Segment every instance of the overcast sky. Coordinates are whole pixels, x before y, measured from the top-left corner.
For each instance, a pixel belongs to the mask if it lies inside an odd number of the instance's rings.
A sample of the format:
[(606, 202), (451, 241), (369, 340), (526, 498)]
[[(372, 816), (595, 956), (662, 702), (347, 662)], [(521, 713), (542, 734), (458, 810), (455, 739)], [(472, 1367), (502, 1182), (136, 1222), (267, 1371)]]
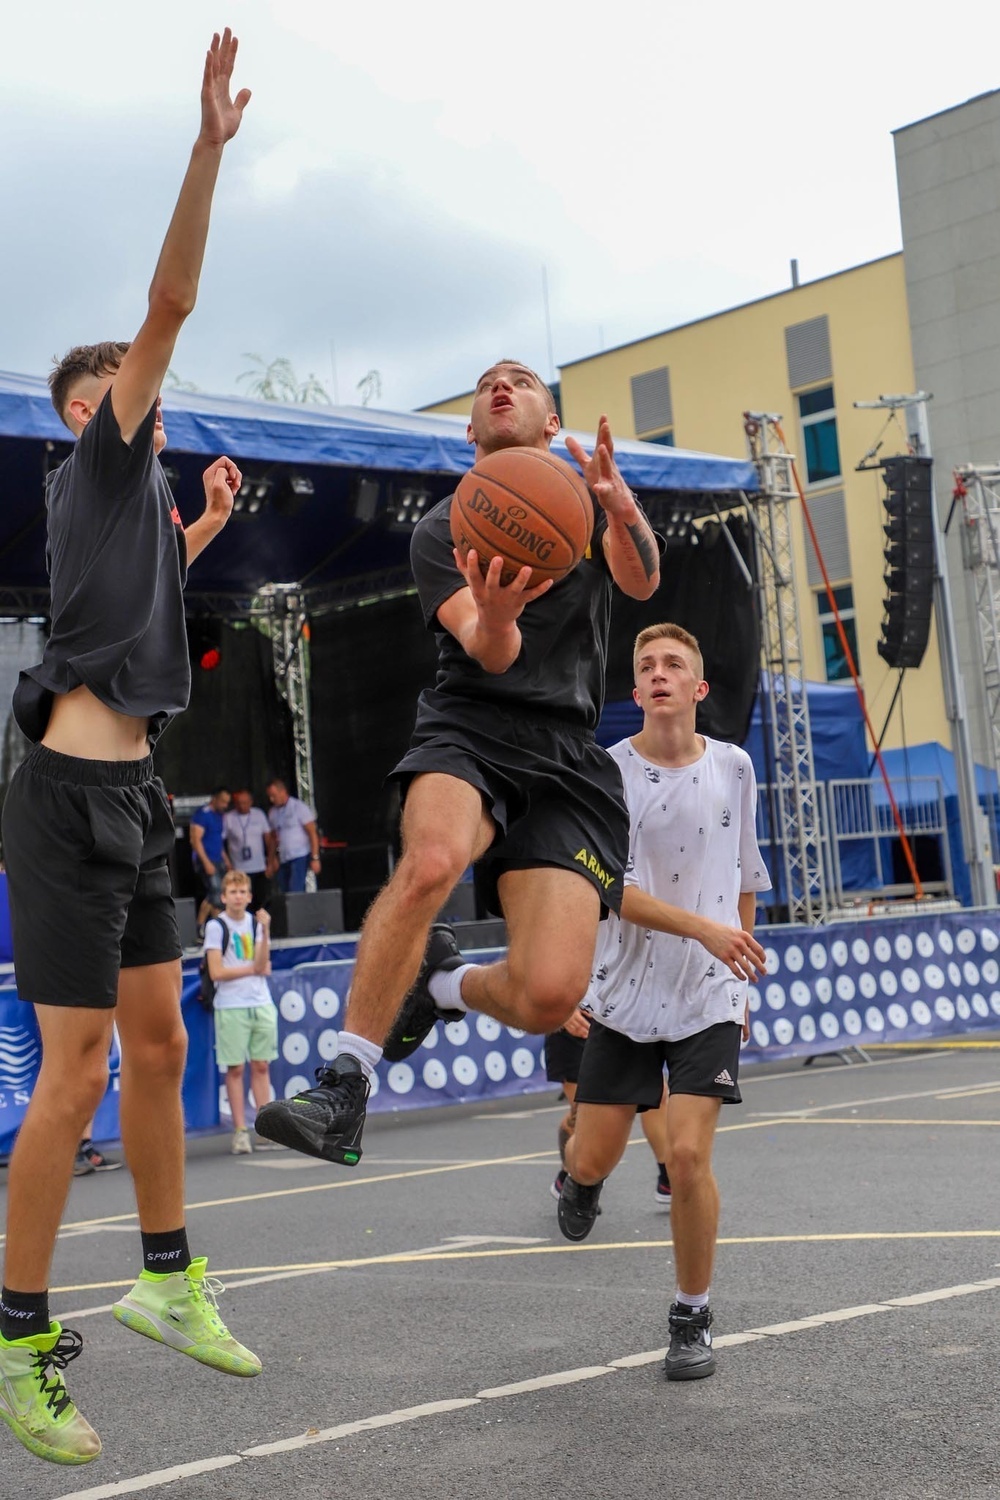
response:
[(551, 375), (542, 272), (546, 277), (555, 365), (783, 288), (794, 256), (806, 281), (900, 248), (891, 130), (996, 86), (996, 18), (981, 0), (888, 7), (848, 0), (824, 6), (789, 0), (756, 7), (728, 0), (644, 0), (379, 3), (333, 0), (172, 0), (142, 7), (129, 0), (7, 6), (0, 50), (0, 180), (2, 187), (0, 369), (40, 374), (72, 343), (133, 336), (143, 317), (145, 293), (197, 126), (201, 58), (213, 28), (230, 22), (241, 38), (237, 83), (255, 91), (240, 134), (226, 150), (199, 303), (176, 348), (175, 371), (207, 392), (235, 393), (249, 353), (290, 359), (301, 379), (312, 372), (343, 405), (358, 402), (357, 384), (371, 368), (381, 372), (381, 407), (404, 410), (461, 391), (497, 356), (518, 356)]

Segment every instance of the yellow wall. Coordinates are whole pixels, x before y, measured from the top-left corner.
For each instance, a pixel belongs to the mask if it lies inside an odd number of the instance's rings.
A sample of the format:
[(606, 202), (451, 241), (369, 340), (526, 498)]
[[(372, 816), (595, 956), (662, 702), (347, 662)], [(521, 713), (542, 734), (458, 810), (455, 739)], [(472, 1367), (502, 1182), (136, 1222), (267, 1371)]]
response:
[(474, 392), (470, 390), (469, 392), (435, 403), (417, 408), (420, 413), (429, 414), (446, 414), (462, 416), (467, 418), (470, 416)]
[[(902, 253), (897, 254), (563, 367), (560, 372), (563, 415), (567, 427), (593, 431), (602, 412), (608, 414), (614, 434), (634, 437), (630, 377), (669, 366), (676, 445), (683, 448), (741, 456), (746, 453), (742, 414), (747, 409), (781, 414), (788, 447), (798, 456), (802, 452), (797, 403), (789, 387), (784, 329), (824, 314), (828, 319), (842, 476), (814, 492), (844, 489), (861, 674), (875, 728), (880, 731), (898, 677), (877, 654), (883, 602), (883, 484), (879, 474), (853, 472), (886, 423), (884, 411), (855, 411), (853, 401), (914, 390)], [(906, 672), (902, 698), (906, 741), (950, 740), (944, 709), (934, 629), (922, 668)], [(802, 520), (797, 504), (794, 510), (797, 579), (806, 676), (825, 679), (821, 633), (814, 590), (808, 586)], [(894, 421), (885, 434), (880, 457), (905, 450), (904, 433)], [(903, 742), (902, 722), (898, 705), (885, 739), (887, 747)], [(468, 405), (448, 405), (434, 409), (468, 411)]]

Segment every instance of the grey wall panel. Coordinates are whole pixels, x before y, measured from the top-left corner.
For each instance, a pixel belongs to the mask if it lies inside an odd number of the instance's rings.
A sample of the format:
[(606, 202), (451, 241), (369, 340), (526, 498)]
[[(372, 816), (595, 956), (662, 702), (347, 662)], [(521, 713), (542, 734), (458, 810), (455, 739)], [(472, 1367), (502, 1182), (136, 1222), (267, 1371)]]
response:
[(634, 423), (636, 434), (641, 437), (645, 433), (655, 432), (673, 426), (672, 400), (669, 367), (665, 366), (630, 377)]
[(794, 390), (817, 383), (832, 376), (832, 366), (828, 318), (824, 315), (804, 322), (786, 327), (785, 336), (789, 383), (790, 388)]
[[(851, 571), (844, 492), (839, 490), (808, 497), (809, 512), (828, 576), (834, 582), (851, 578)], [(806, 543), (807, 580), (810, 587), (820, 587), (823, 583), (823, 576), (811, 539), (807, 533)]]

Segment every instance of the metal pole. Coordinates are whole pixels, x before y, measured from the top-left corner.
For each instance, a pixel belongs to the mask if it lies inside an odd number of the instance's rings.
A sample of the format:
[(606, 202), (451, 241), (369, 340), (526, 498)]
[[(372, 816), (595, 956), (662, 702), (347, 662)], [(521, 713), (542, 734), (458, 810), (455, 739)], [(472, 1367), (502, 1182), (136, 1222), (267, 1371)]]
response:
[[(990, 845), (988, 820), (979, 805), (964, 683), (959, 663), (954, 617), (944, 540), (935, 493), (935, 502), (932, 507), (932, 530), (935, 562), (934, 615), (947, 717), (951, 726), (964, 855), (969, 868), (973, 906), (996, 907), (997, 895)], [(907, 433), (914, 455), (931, 457), (931, 447), (927, 408), (928, 394), (922, 391), (907, 395), (883, 395), (875, 402), (854, 402), (857, 408), (905, 409)]]

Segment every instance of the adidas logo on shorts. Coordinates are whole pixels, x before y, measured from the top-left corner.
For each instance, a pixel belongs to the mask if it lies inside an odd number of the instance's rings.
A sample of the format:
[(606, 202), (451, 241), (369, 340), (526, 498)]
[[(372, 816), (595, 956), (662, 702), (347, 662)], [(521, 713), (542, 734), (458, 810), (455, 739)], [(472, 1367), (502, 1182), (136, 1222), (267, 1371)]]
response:
[(734, 1081), (727, 1069), (723, 1069), (720, 1074), (713, 1080), (717, 1084), (734, 1087)]

